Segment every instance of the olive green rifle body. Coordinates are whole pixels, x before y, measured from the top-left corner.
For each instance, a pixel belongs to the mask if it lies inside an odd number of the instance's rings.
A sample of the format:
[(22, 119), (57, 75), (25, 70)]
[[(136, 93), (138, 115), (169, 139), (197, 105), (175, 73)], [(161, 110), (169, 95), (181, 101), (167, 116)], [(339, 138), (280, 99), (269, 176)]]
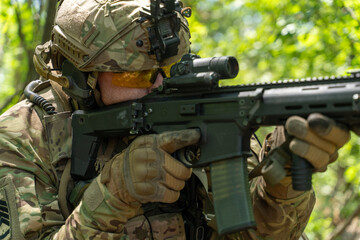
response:
[[(194, 168), (210, 167), (210, 171), (216, 219), (219, 234), (226, 234), (256, 227), (256, 223), (254, 219), (249, 187), (247, 167), (247, 158), (251, 156), (250, 141), (251, 137), (259, 127), (283, 125), (288, 117), (295, 115), (306, 117), (311, 113), (316, 112), (321, 113), (349, 126), (358, 123), (360, 119), (360, 106), (359, 102), (360, 84), (360, 74), (355, 72), (348, 76), (313, 79), (307, 79), (269, 83), (221, 87), (217, 86), (219, 79), (234, 77), (237, 73), (237, 63), (230, 59), (218, 62), (214, 65), (228, 65), (230, 75), (222, 74), (220, 69), (210, 67), (212, 59), (200, 63), (190, 57), (182, 59), (183, 66), (177, 65), (181, 72), (172, 73), (172, 77), (164, 79), (163, 85), (150, 94), (138, 100), (121, 103), (95, 110), (78, 110), (73, 113), (72, 118), (73, 133), (72, 176), (81, 179), (89, 179), (96, 175), (94, 165), (99, 144), (103, 138), (118, 136), (140, 135), (195, 128), (200, 130), (201, 138), (198, 144), (177, 154), (181, 160), (186, 166)], [(203, 65), (207, 67), (200, 66), (196, 68), (196, 64)]]

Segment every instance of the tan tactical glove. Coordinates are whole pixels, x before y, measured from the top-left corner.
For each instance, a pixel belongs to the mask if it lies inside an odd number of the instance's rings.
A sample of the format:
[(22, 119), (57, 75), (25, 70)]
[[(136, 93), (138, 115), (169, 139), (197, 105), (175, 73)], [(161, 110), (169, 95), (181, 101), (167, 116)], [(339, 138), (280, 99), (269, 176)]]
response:
[(111, 193), (127, 204), (131, 204), (137, 202), (143, 203), (152, 202), (158, 202), (171, 203), (176, 201), (180, 195), (180, 191), (184, 186), (186, 181), (191, 175), (192, 171), (170, 155), (172, 153), (179, 149), (195, 144), (199, 141), (200, 135), (199, 131), (194, 129), (189, 129), (180, 131), (166, 132), (161, 134), (141, 136), (135, 139), (126, 150), (114, 157), (110, 163), (108, 163), (102, 173), (102, 177), (101, 181), (105, 184)]
[(317, 113), (309, 115), (307, 120), (297, 116), (290, 117), (286, 123), (285, 128), (289, 134), (295, 137), (290, 143), (289, 147), (291, 151), (299, 156), (304, 158), (310, 162), (314, 167), (316, 171), (325, 171), (328, 164), (334, 162), (338, 156), (337, 150), (341, 148), (350, 138), (350, 131), (345, 127), (335, 122), (334, 120)]
[[(341, 148), (350, 138), (349, 130), (345, 127), (335, 122), (334, 120), (317, 113), (309, 115), (307, 120), (297, 116), (293, 116), (288, 119), (285, 125), (285, 128), (288, 134), (294, 136), (289, 145), (290, 150), (294, 153), (310, 162), (314, 167), (314, 171), (324, 171), (327, 169), (327, 165), (335, 161), (338, 156), (337, 150)], [(294, 198), (302, 194), (304, 191), (295, 191), (292, 187), (292, 180), (291, 176), (287, 176), (279, 183), (275, 185), (267, 184), (266, 191), (276, 198), (283, 199), (289, 199)], [(271, 147), (273, 149), (281, 144), (285, 139), (281, 137), (281, 141), (276, 141), (279, 139), (273, 139), (274, 143)], [(278, 132), (283, 132), (279, 130), (275, 136), (282, 136), (284, 135)], [(286, 166), (288, 169), (290, 166)]]

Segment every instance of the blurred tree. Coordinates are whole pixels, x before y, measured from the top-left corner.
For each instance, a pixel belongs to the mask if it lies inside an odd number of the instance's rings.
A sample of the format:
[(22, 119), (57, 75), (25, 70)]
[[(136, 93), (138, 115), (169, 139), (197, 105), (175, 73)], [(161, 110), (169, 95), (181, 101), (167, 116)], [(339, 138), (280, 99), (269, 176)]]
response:
[[(216, 55), (235, 55), (239, 61), (240, 69), (238, 77), (233, 80), (224, 80), (222, 84), (237, 84), (301, 78), (312, 76), (344, 74), (348, 69), (359, 68), (360, 59), (355, 56), (360, 49), (359, 36), (360, 2), (353, 0), (293, 0), (285, 1), (275, 0), (271, 1), (263, 0), (193, 0), (184, 2), (194, 10), (193, 16), (189, 20), (192, 33), (192, 51), (197, 53), (203, 57), (208, 57)], [(314, 175), (313, 181), (317, 196), (317, 204), (306, 230), (310, 239), (359, 239), (360, 187), (359, 173), (360, 169), (359, 154), (359, 145), (360, 141), (357, 136), (353, 136), (351, 142), (341, 151), (339, 160), (329, 168), (327, 172)]]
[(39, 43), (47, 41), (50, 37), (50, 33), (55, 14), (57, 1), (51, 0), (29, 0), (25, 1), (15, 0), (2, 0), (0, 3), (0, 30), (1, 28), (0, 40), (0, 112), (4, 111), (19, 99), (23, 89), (28, 82), (37, 78), (37, 74), (34, 68), (32, 59), (35, 47)]
[(356, 15), (359, 5), (357, 1), (344, 1), (335, 0), (309, 1), (302, 0), (300, 1), (230, 0), (209, 1), (202, 0), (188, 2), (195, 12), (190, 20), (192, 35), (192, 50), (203, 56), (224, 55), (235, 55), (240, 63), (240, 75), (232, 83), (245, 83), (257, 81), (269, 81), (287, 78), (300, 78), (311, 75), (336, 74), (343, 74), (345, 70), (358, 64), (360, 60), (354, 57), (360, 46), (358, 42), (359, 28), (358, 16)]
[[(360, 49), (359, 37), (360, 33), (360, 2), (356, 0), (248, 0), (184, 0), (185, 4), (193, 8), (193, 15), (189, 20), (192, 33), (192, 51), (204, 57), (224, 55), (234, 55), (239, 60), (240, 70), (238, 77), (232, 80), (223, 80), (222, 85), (270, 81), (311, 76), (343, 74), (349, 69), (359, 67), (360, 61), (356, 54)], [(15, 103), (27, 82), (36, 78), (32, 63), (32, 56), (35, 46), (49, 39), (56, 4), (55, 0), (1, 0), (0, 8), (0, 112)], [(360, 139), (353, 135), (351, 142), (341, 151), (339, 160), (329, 168), (326, 173), (316, 174), (313, 179), (314, 187), (317, 193), (317, 204), (306, 230), (311, 239), (360, 239), (360, 221), (359, 217), (360, 209), (360, 164), (359, 160)]]

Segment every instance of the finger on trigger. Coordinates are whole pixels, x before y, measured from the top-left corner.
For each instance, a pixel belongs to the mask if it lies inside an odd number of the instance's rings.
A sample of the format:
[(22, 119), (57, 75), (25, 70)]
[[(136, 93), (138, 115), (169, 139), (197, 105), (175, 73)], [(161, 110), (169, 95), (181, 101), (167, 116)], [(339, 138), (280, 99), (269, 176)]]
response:
[(294, 153), (301, 157), (305, 158), (307, 160), (312, 164), (315, 169), (320, 169), (322, 168), (329, 163), (329, 154), (326, 152), (304, 141), (298, 139), (294, 139), (290, 142), (289, 146), (290, 150)]
[(184, 130), (165, 132), (158, 135), (158, 146), (162, 149), (169, 153), (172, 153), (184, 147), (196, 144), (199, 141), (200, 137), (200, 131), (197, 129), (186, 129)]
[(336, 145), (331, 142), (328, 141), (323, 139), (315, 134), (309, 129), (308, 122), (304, 119), (298, 116), (291, 116), (286, 122), (285, 127), (287, 131), (290, 135), (294, 136), (299, 139), (301, 139), (329, 153), (330, 154), (334, 153), (336, 150)]
[(166, 172), (176, 178), (182, 180), (186, 180), (190, 178), (192, 172), (191, 168), (188, 168), (180, 162), (171, 156), (169, 154), (165, 153), (165, 158), (163, 167)]
[(318, 113), (314, 113), (309, 115), (308, 120), (309, 125), (312, 130), (317, 134), (323, 138), (333, 143), (339, 148), (343, 146), (350, 138), (350, 133), (346, 126), (340, 124), (335, 122), (334, 120), (323, 115)]

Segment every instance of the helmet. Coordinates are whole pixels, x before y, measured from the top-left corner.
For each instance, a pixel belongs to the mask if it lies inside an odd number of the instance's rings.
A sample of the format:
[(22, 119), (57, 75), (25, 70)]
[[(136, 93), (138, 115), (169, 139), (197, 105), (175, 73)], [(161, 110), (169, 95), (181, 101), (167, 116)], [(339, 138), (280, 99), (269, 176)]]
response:
[[(189, 41), (190, 35), (187, 21), (181, 14), (181, 7), (172, 0), (174, 7), (180, 10), (171, 12), (176, 15), (169, 21), (158, 20), (158, 16), (164, 16), (169, 15), (170, 11), (164, 13), (164, 9), (156, 13), (151, 9), (149, 0), (64, 0), (58, 10), (52, 37), (52, 61), (54, 65), (61, 64), (62, 57), (66, 58), (79, 70), (85, 72), (99, 71), (108, 72), (117, 72), (147, 70), (168, 65), (176, 61), (189, 51)], [(177, 41), (175, 50), (171, 47), (160, 49), (165, 54), (157, 54), (156, 45), (161, 45), (165, 42)], [(155, 24), (159, 27), (162, 40), (157, 36), (153, 26)], [(171, 56), (167, 56), (165, 52), (170, 52)]]

